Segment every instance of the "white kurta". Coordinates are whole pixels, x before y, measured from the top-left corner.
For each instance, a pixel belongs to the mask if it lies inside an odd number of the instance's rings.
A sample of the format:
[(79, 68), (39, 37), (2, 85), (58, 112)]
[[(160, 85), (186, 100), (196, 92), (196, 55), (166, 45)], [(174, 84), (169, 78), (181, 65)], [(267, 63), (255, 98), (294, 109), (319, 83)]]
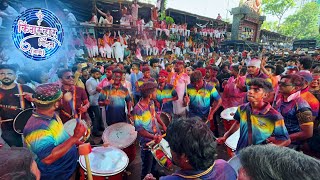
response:
[[(186, 110), (187, 108), (183, 106), (183, 99), (186, 89), (186, 84), (187, 86), (190, 82), (190, 78), (187, 74), (183, 73), (185, 74), (181, 75), (178, 81), (175, 89), (178, 95), (178, 99), (177, 101), (173, 101), (173, 111), (175, 115), (184, 115), (186, 114)], [(176, 78), (178, 78), (178, 77), (177, 73), (175, 73), (172, 78), (171, 81), (172, 84), (174, 84)]]

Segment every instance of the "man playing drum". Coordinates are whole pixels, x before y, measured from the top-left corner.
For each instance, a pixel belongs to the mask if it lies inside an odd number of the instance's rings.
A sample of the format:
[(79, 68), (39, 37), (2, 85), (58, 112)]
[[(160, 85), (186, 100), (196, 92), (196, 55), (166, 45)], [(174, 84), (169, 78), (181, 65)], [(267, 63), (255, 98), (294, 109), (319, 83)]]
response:
[[(102, 106), (107, 106), (106, 111), (106, 115), (107, 115), (106, 119), (107, 123), (109, 126), (116, 123), (121, 122), (127, 122), (127, 117), (125, 111), (125, 107), (127, 104), (127, 109), (131, 109), (132, 105), (131, 100), (128, 89), (124, 87), (121, 83), (121, 80), (124, 72), (117, 68), (113, 70), (113, 75), (112, 80), (113, 78), (114, 83), (103, 88), (100, 95), (99, 100), (99, 105)], [(128, 111), (128, 117), (131, 118), (131, 113), (132, 112)]]
[(270, 104), (264, 101), (264, 100), (272, 90), (272, 86), (271, 83), (264, 79), (260, 78), (256, 78), (251, 80), (247, 85), (249, 86), (249, 90), (247, 96), (249, 103), (244, 104), (239, 106), (237, 111), (234, 116), (236, 123), (225, 133), (223, 137), (217, 139), (217, 143), (221, 144), (225, 143), (226, 139), (234, 133), (240, 128), (240, 137), (237, 145), (236, 152), (248, 146), (253, 145), (271, 143), (281, 146), (288, 146), (290, 143), (290, 139), (287, 130), (285, 126), (284, 120), (280, 113), (273, 109)]
[(34, 91), (29, 87), (25, 85), (22, 85), (15, 83), (17, 69), (12, 65), (6, 64), (2, 64), (4, 65), (0, 65), (0, 79), (1, 83), (0, 90), (0, 117), (1, 117), (0, 121), (2, 133), (1, 137), (3, 138), (6, 143), (10, 146), (22, 147), (23, 145), (21, 135), (14, 131), (13, 122), (16, 116), (23, 110), (28, 108), (32, 108), (31, 101), (31, 95), (27, 93), (34, 93)]
[[(82, 118), (87, 118), (86, 113), (90, 105), (87, 95), (84, 89), (76, 86), (74, 84), (74, 76), (71, 70), (65, 69), (64, 69), (58, 72), (58, 76), (62, 85), (61, 89), (65, 98), (61, 98), (61, 107), (59, 110), (59, 114), (61, 118), (63, 123), (64, 123), (71, 119), (77, 118), (80, 113)], [(71, 97), (66, 97), (69, 96)]]
[(60, 105), (60, 100), (63, 95), (60, 87), (56, 84), (45, 84), (37, 86), (35, 93), (33, 100), (36, 106), (36, 109), (31, 117), (28, 121), (24, 129), (23, 133), (27, 147), (36, 155), (36, 161), (41, 174), (41, 179), (52, 180), (69, 180), (75, 170), (77, 165), (78, 153), (76, 146), (79, 142), (79, 139), (84, 136), (86, 129), (83, 124), (77, 122), (74, 132), (74, 134), (71, 138), (64, 129), (63, 123), (59, 117), (55, 112)]
[(164, 131), (167, 129), (165, 125), (161, 120), (159, 116), (156, 112), (153, 100), (156, 99), (156, 94), (157, 84), (152, 82), (145, 82), (141, 87), (140, 85), (140, 90), (142, 98), (136, 105), (133, 110), (134, 125), (140, 137), (141, 156), (142, 162), (142, 171), (141, 175), (142, 179), (149, 173), (152, 172), (153, 174), (157, 173), (155, 171), (156, 161), (153, 156), (149, 148), (146, 144), (150, 141), (154, 140), (157, 144), (161, 141), (162, 137), (160, 133), (159, 128), (157, 128), (156, 121), (161, 125)]
[(189, 117), (197, 117), (201, 118), (204, 122), (210, 122), (211, 128), (212, 131), (214, 126), (213, 123), (213, 116), (214, 114), (221, 105), (222, 101), (220, 96), (216, 88), (204, 81), (203, 78), (202, 73), (198, 70), (197, 70), (190, 75), (192, 76), (190, 78), (191, 82), (187, 87), (187, 92), (184, 98), (184, 104), (185, 106), (189, 105)]
[[(176, 180), (191, 179), (214, 180), (233, 180), (237, 179), (236, 173), (232, 167), (225, 161), (221, 159), (215, 160), (216, 145), (213, 134), (210, 130), (204, 123), (192, 118), (190, 119), (183, 119), (174, 121), (168, 126), (167, 135), (166, 139), (167, 139), (169, 144), (172, 156), (172, 160), (174, 164), (178, 166), (181, 169), (170, 175), (160, 178), (160, 180)], [(155, 180), (152, 175), (148, 174), (145, 180)]]
[(172, 102), (178, 100), (178, 96), (177, 93), (171, 84), (167, 84), (168, 71), (162, 70), (159, 73), (158, 83), (159, 85), (157, 91), (157, 97), (155, 102), (157, 107), (158, 111), (165, 112), (172, 116), (173, 114), (173, 106)]

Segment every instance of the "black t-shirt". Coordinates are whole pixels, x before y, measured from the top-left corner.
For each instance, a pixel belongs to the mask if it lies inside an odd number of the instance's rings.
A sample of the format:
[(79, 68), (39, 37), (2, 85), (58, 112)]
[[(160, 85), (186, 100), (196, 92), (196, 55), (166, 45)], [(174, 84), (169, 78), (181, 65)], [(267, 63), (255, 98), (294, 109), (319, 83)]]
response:
[[(14, 119), (22, 110), (21, 109), (20, 100), (19, 96), (14, 95), (19, 94), (18, 87), (19, 86), (15, 86), (14, 88), (8, 90), (2, 89), (0, 87), (0, 116), (2, 120), (10, 119)], [(13, 121), (9, 122), (6, 122), (2, 123), (1, 128), (9, 130), (13, 130)], [(22, 88), (23, 92), (34, 93), (34, 90), (29, 87), (25, 85), (22, 85)], [(25, 109), (30, 108), (32, 108), (32, 106), (31, 102), (30, 102), (25, 99), (24, 98), (25, 105)]]

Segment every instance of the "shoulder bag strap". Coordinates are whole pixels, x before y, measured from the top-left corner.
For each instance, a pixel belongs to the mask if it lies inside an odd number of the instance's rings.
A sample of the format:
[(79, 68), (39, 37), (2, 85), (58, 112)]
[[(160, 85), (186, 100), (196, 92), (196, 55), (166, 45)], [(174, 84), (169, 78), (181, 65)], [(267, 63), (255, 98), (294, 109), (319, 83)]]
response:
[(248, 133), (248, 144), (249, 146), (252, 145), (252, 129), (251, 114), (250, 110), (249, 108), (251, 107), (247, 108), (246, 112), (247, 118)]
[(22, 85), (21, 84), (17, 84), (19, 94), (20, 104), (21, 109), (24, 110), (25, 108), (25, 100), (24, 99)]

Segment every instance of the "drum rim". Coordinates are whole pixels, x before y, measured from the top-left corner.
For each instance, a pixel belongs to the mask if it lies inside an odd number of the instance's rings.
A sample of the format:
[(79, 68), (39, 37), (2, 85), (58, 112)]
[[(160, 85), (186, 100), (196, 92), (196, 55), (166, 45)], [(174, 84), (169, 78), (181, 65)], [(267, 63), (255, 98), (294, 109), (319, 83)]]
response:
[[(19, 133), (16, 128), (15, 124), (16, 124), (17, 117), (22, 113), (26, 111), (32, 110), (32, 111), (36, 109), (34, 108), (26, 108), (28, 109), (24, 109), (24, 110), (19, 112), (16, 116), (13, 121), (13, 128), (15, 132), (21, 135), (23, 135), (23, 131), (22, 129), (22, 133)], [(32, 115), (28, 118), (30, 119), (30, 118)]]
[[(90, 134), (91, 131), (89, 130), (91, 130), (87, 123), (84, 119), (81, 119), (81, 122), (83, 122), (87, 128), (87, 133), (88, 131), (87, 136), (85, 136), (86, 141), (87, 140), (90, 138), (91, 132)], [(65, 124), (67, 124), (69, 122), (76, 121), (76, 119), (71, 119), (69, 120), (63, 124), (64, 128), (64, 129), (67, 133), (70, 137), (71, 135), (66, 131)], [(84, 137), (82, 137), (78, 140), (82, 141), (84, 138)]]
[[(118, 124), (116, 125), (123, 124), (127, 126), (128, 125), (134, 128), (134, 126), (130, 124), (123, 122), (118, 122), (120, 123), (116, 123), (110, 126), (106, 127), (102, 135), (102, 140), (105, 144), (106, 140), (108, 143), (109, 142), (111, 141), (107, 141), (109, 139), (105, 139), (105, 136), (108, 136), (106, 135), (108, 130), (110, 130), (112, 126)], [(114, 147), (120, 149), (124, 149), (130, 146), (135, 142), (137, 138), (137, 133), (138, 135), (137, 131), (133, 131), (135, 132), (133, 136), (134, 136), (133, 140), (132, 141), (131, 140), (129, 144), (122, 147), (120, 147), (115, 144), (108, 144), (112, 147)]]
[[(236, 108), (237, 111), (237, 109), (239, 107), (229, 107), (231, 108), (227, 108), (223, 110), (220, 114), (220, 117), (228, 121), (234, 120), (232, 116), (232, 120), (231, 118), (228, 118), (222, 117), (223, 112), (224, 112), (229, 109)], [(235, 112), (236, 112), (236, 111), (235, 111)]]
[[(92, 173), (92, 174), (98, 176), (102, 176), (107, 177), (116, 175), (124, 171), (127, 167), (129, 163), (129, 159), (126, 153), (120, 149), (113, 147), (107, 147), (99, 146), (101, 147), (96, 147), (92, 148), (92, 150), (95, 149), (101, 149), (99, 148), (106, 149), (110, 149), (119, 151), (122, 155), (124, 155), (125, 158), (126, 156), (126, 161), (125, 166), (118, 171), (116, 171), (112, 173), (101, 173), (93, 171), (93, 170), (91, 167)], [(86, 172), (87, 172), (85, 165), (84, 167), (85, 162), (84, 157), (83, 155), (80, 155), (78, 161), (82, 169)], [(81, 159), (83, 159), (84, 164), (83, 165)], [(90, 163), (91, 165), (91, 162)]]
[[(160, 159), (156, 158), (156, 154), (155, 153), (156, 149), (154, 147), (152, 150), (151, 148), (152, 155), (153, 153), (154, 158), (158, 163), (160, 166), (169, 170), (173, 169), (171, 168), (169, 168), (161, 164), (161, 163)], [(171, 163), (172, 161), (172, 156), (171, 154), (171, 159), (169, 156), (167, 152), (163, 150), (165, 149), (161, 146), (162, 147), (159, 147), (159, 146), (162, 140), (167, 141), (164, 139), (162, 139), (158, 145), (157, 144), (158, 148), (161, 148), (161, 149), (167, 158), (170, 159)]]
[(163, 112), (157, 112), (157, 114), (165, 114), (168, 118), (171, 123), (172, 119), (172, 118), (170, 114), (162, 111)]
[[(233, 147), (230, 147), (232, 146), (228, 143), (227, 142), (227, 141), (233, 134), (227, 138), (225, 142), (225, 145), (234, 151), (236, 150), (237, 146), (236, 144), (236, 146), (234, 150)], [(238, 132), (239, 130), (239, 134), (240, 134), (240, 128), (234, 133), (234, 134)], [(240, 137), (240, 135), (239, 136), (239, 138), (237, 143), (238, 144)]]

